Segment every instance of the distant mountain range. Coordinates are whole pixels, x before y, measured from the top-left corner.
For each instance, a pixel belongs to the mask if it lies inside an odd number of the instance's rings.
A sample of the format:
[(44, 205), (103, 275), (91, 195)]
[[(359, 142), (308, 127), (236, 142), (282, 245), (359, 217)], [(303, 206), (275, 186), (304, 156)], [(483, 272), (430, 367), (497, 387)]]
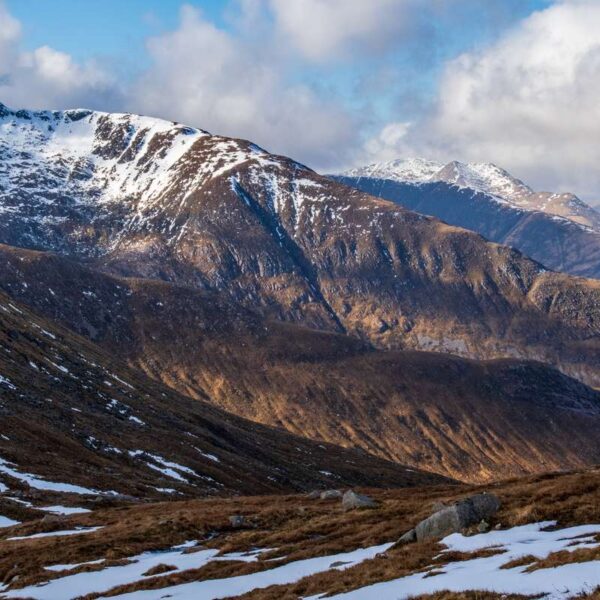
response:
[[(221, 137), (178, 124), (140, 116), (86, 111), (15, 111), (0, 107), (0, 287), (15, 306), (31, 309), (15, 332), (34, 320), (70, 330), (73, 354), (102, 366), (111, 358), (124, 367), (120, 378), (148, 391), (147, 412), (140, 403), (133, 416), (145, 422), (163, 413), (160, 437), (182, 438), (186, 416), (198, 423), (209, 402), (243, 417), (321, 441), (350, 446), (414, 467), (476, 482), (546, 468), (567, 468), (599, 462), (598, 427), (600, 395), (590, 387), (600, 385), (600, 282), (552, 272), (514, 249), (486, 241), (479, 235), (412, 211), (320, 175), (291, 159), (271, 154), (248, 141)], [(270, 448), (255, 468), (262, 474), (269, 461), (288, 473), (272, 483), (278, 490), (320, 485), (339, 467), (341, 481), (359, 481), (355, 471), (341, 470), (346, 454), (337, 447), (336, 462), (311, 479), (305, 468), (290, 472), (290, 434), (259, 428), (219, 410), (205, 428), (215, 436), (189, 429), (202, 440), (201, 451), (209, 453), (220, 435), (230, 440), (231, 418), (245, 431), (240, 437), (253, 451), (263, 443)], [(84, 365), (64, 366), (90, 389), (73, 400), (71, 378), (44, 373), (36, 388), (60, 390), (62, 412), (72, 406), (85, 413), (98, 395), (108, 393), (98, 375), (86, 380)], [(12, 409), (23, 421), (33, 406), (45, 408), (35, 420), (43, 427), (56, 426), (39, 392), (28, 403), (18, 398), (30, 374), (26, 362), (6, 366)], [(365, 484), (411, 484), (406, 469), (364, 454)], [(129, 422), (114, 429), (132, 451), (135, 440), (146, 452), (159, 452), (148, 437), (134, 437)], [(88, 436), (111, 443), (111, 422), (103, 411), (98, 432), (87, 418)], [(483, 194), (442, 182), (400, 184), (418, 194), (428, 185), (468, 195)], [(164, 458), (201, 472), (178, 442)], [(230, 447), (242, 490), (252, 486), (237, 458), (246, 450)], [(152, 465), (135, 485), (165, 485), (148, 478), (160, 465), (145, 456)], [(529, 211), (582, 230), (592, 229), (565, 218)], [(6, 338), (7, 356), (19, 352), (19, 336)], [(32, 362), (55, 361), (55, 348)], [(81, 345), (90, 344), (99, 358), (88, 358)], [(190, 409), (190, 397), (198, 403), (197, 413)], [(160, 382), (153, 392), (149, 377)]]
[(600, 277), (600, 213), (573, 194), (565, 193), (537, 192), (504, 170), (490, 163), (462, 163), (455, 161), (444, 164), (417, 158), (378, 163), (353, 169), (339, 175), (336, 179), (366, 192), (398, 203), (411, 209), (438, 217), (451, 224), (468, 228), (478, 232), (493, 241), (515, 247), (550, 268), (588, 277)]

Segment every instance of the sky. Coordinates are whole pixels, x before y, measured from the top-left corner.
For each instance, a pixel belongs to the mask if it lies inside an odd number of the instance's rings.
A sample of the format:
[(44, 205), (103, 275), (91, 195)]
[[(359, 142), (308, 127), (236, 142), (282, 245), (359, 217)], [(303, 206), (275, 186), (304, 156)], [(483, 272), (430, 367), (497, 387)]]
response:
[(219, 134), (247, 138), (274, 152), (288, 155), (320, 171), (331, 172), (377, 161), (416, 156), (442, 161), (456, 160), (497, 163), (538, 190), (571, 191), (592, 202), (600, 201), (600, 17), (600, 0), (193, 0), (0, 0), (0, 102), (15, 108), (56, 109), (82, 107), (108, 111), (136, 112), (186, 123)]

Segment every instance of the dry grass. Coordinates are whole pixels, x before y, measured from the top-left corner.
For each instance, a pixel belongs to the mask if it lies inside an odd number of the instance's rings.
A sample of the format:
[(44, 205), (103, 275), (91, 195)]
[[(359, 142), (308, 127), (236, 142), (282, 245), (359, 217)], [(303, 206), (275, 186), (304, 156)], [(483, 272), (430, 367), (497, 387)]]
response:
[[(182, 572), (152, 571), (144, 581), (112, 590), (120, 593), (137, 589), (152, 589), (200, 579), (229, 577), (315, 556), (324, 556), (393, 541), (430, 513), (435, 502), (449, 502), (483, 490), (497, 493), (503, 505), (492, 525), (510, 527), (537, 520), (556, 520), (563, 526), (600, 522), (600, 469), (583, 472), (545, 475), (484, 486), (452, 486), (389, 490), (363, 490), (378, 501), (379, 507), (369, 510), (343, 512), (340, 501), (312, 500), (305, 496), (265, 496), (185, 501), (105, 508), (86, 514), (65, 518), (59, 523), (30, 522), (2, 533), (5, 537), (76, 526), (104, 525), (98, 532), (66, 538), (44, 538), (0, 543), (0, 579), (7, 584), (17, 574), (19, 587), (57, 576), (42, 568), (51, 564), (84, 562), (104, 558), (118, 562), (145, 551), (165, 549), (195, 538), (203, 548), (218, 548), (222, 553), (247, 551), (257, 548), (276, 548), (263, 554), (253, 564), (234, 561), (215, 562), (198, 569)], [(476, 554), (448, 553), (436, 559), (441, 549), (438, 543), (431, 542), (391, 548), (384, 554), (343, 571), (323, 572), (290, 585), (257, 590), (243, 597), (254, 600), (286, 600), (325, 592), (337, 593), (416, 572), (438, 573), (448, 561), (465, 560), (498, 552), (491, 548)], [(242, 529), (232, 529), (228, 517), (234, 514), (244, 515), (248, 527)], [(593, 554), (581, 548), (568, 556), (591, 560)], [(455, 598), (486, 598), (480, 592)], [(563, 561), (569, 557), (557, 555), (546, 560)], [(88, 565), (81, 570), (93, 570), (106, 565)]]

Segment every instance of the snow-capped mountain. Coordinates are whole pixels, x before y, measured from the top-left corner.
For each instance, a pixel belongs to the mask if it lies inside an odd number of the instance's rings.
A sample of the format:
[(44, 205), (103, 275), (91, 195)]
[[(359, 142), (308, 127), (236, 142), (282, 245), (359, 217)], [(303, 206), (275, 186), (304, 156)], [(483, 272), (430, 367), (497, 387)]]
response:
[(339, 175), (354, 178), (363, 177), (385, 179), (403, 183), (421, 184), (425, 183), (444, 182), (462, 189), (469, 189), (475, 191), (524, 210), (542, 212), (567, 219), (600, 232), (600, 213), (573, 194), (564, 193), (538, 192), (503, 169), (491, 163), (463, 163), (455, 160), (445, 164), (420, 158), (410, 158), (370, 164), (364, 167), (353, 168)]
[[(235, 302), (271, 318), (300, 322), (309, 327), (346, 333), (383, 347), (448, 351), (478, 358), (517, 355), (552, 361), (578, 373), (588, 372), (582, 351), (538, 341), (552, 329), (564, 329), (573, 340), (575, 328), (588, 339), (590, 326), (576, 316), (598, 293), (595, 288), (546, 273), (541, 266), (504, 247), (488, 244), (477, 235), (459, 230), (335, 182), (287, 158), (270, 154), (249, 141), (221, 137), (176, 123), (127, 114), (111, 114), (82, 110), (55, 112), (12, 111), (3, 106), (0, 119), (0, 243), (55, 252), (114, 274), (157, 280), (226, 294)], [(534, 332), (508, 327), (517, 314), (531, 315), (523, 306), (533, 303), (541, 321), (535, 344), (529, 337)], [(571, 307), (552, 317), (546, 312), (556, 305), (543, 299), (559, 291), (570, 298)], [(542, 295), (534, 301), (529, 292), (534, 288)], [(481, 286), (482, 278), (495, 284)], [(474, 324), (472, 314), (482, 315)]]
[[(600, 289), (594, 282), (555, 273), (508, 247), (486, 242), (481, 236), (398, 206), (324, 177), (290, 159), (270, 154), (248, 141), (225, 138), (179, 124), (133, 115), (86, 111), (42, 112), (4, 110), (0, 122), (2, 169), (0, 187), (0, 289), (17, 302), (102, 346), (103, 353), (182, 393), (246, 417), (314, 438), (351, 446), (447, 474), (481, 480), (500, 470), (506, 476), (544, 464), (564, 468), (580, 465), (583, 430), (589, 451), (585, 462), (596, 461), (596, 392), (550, 366), (589, 383), (600, 384), (597, 366), (600, 338)], [(27, 384), (28, 360), (15, 352), (20, 334), (13, 325), (1, 374), (18, 390)], [(73, 359), (75, 379), (51, 380), (64, 391), (65, 404), (84, 379), (85, 369)], [(541, 426), (530, 436), (531, 422), (545, 424), (560, 410), (560, 431)], [(35, 402), (51, 412), (42, 399), (47, 381), (42, 372)], [(178, 454), (166, 456), (151, 446), (152, 454), (185, 466)], [(149, 424), (154, 417), (140, 407), (135, 417)], [(448, 184), (410, 184), (412, 188), (432, 185), (474, 194)], [(448, 423), (460, 425), (448, 446)], [(159, 416), (168, 424), (168, 410)]]
[(444, 166), (440, 163), (422, 158), (409, 158), (407, 159), (399, 159), (386, 162), (375, 163), (362, 167), (353, 168), (343, 173), (345, 175), (351, 177), (369, 177), (398, 180), (414, 183), (420, 183), (429, 180)]
[[(261, 166), (270, 156), (255, 145), (211, 135), (207, 132), (158, 119), (129, 114), (110, 114), (86, 110), (48, 111), (12, 111), (0, 104), (0, 214), (3, 218), (0, 227), (6, 240), (38, 247), (97, 254), (105, 253), (117, 245), (123, 234), (141, 229), (146, 219), (154, 216), (157, 207), (166, 203), (175, 208), (183, 204), (193, 190), (248, 160)], [(97, 234), (94, 240), (88, 238), (91, 224)], [(174, 226), (172, 222), (160, 224), (163, 231)]]

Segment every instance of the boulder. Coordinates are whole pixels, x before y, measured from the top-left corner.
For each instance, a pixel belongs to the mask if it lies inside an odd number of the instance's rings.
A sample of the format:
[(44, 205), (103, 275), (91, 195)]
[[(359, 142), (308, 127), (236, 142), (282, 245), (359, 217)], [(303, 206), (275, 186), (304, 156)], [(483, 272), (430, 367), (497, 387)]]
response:
[(320, 497), (321, 499), (326, 500), (337, 499), (342, 498), (342, 492), (339, 490), (335, 490), (331, 489), (333, 490), (328, 490), (321, 492)]
[(416, 533), (415, 529), (410, 530), (400, 537), (397, 543), (400, 545), (408, 544), (416, 541)]
[(482, 520), (478, 525), (476, 530), (480, 533), (486, 533), (490, 531), (490, 527), (489, 523), (485, 520)]
[(500, 506), (498, 498), (492, 494), (481, 494), (465, 499), (438, 511), (419, 523), (415, 529), (416, 537), (418, 541), (441, 538), (452, 533), (459, 532), (479, 523), (483, 520), (488, 521), (496, 513)]
[(344, 509), (347, 510), (361, 508), (372, 508), (378, 505), (373, 499), (368, 496), (359, 494), (349, 489), (342, 497), (342, 504)]

